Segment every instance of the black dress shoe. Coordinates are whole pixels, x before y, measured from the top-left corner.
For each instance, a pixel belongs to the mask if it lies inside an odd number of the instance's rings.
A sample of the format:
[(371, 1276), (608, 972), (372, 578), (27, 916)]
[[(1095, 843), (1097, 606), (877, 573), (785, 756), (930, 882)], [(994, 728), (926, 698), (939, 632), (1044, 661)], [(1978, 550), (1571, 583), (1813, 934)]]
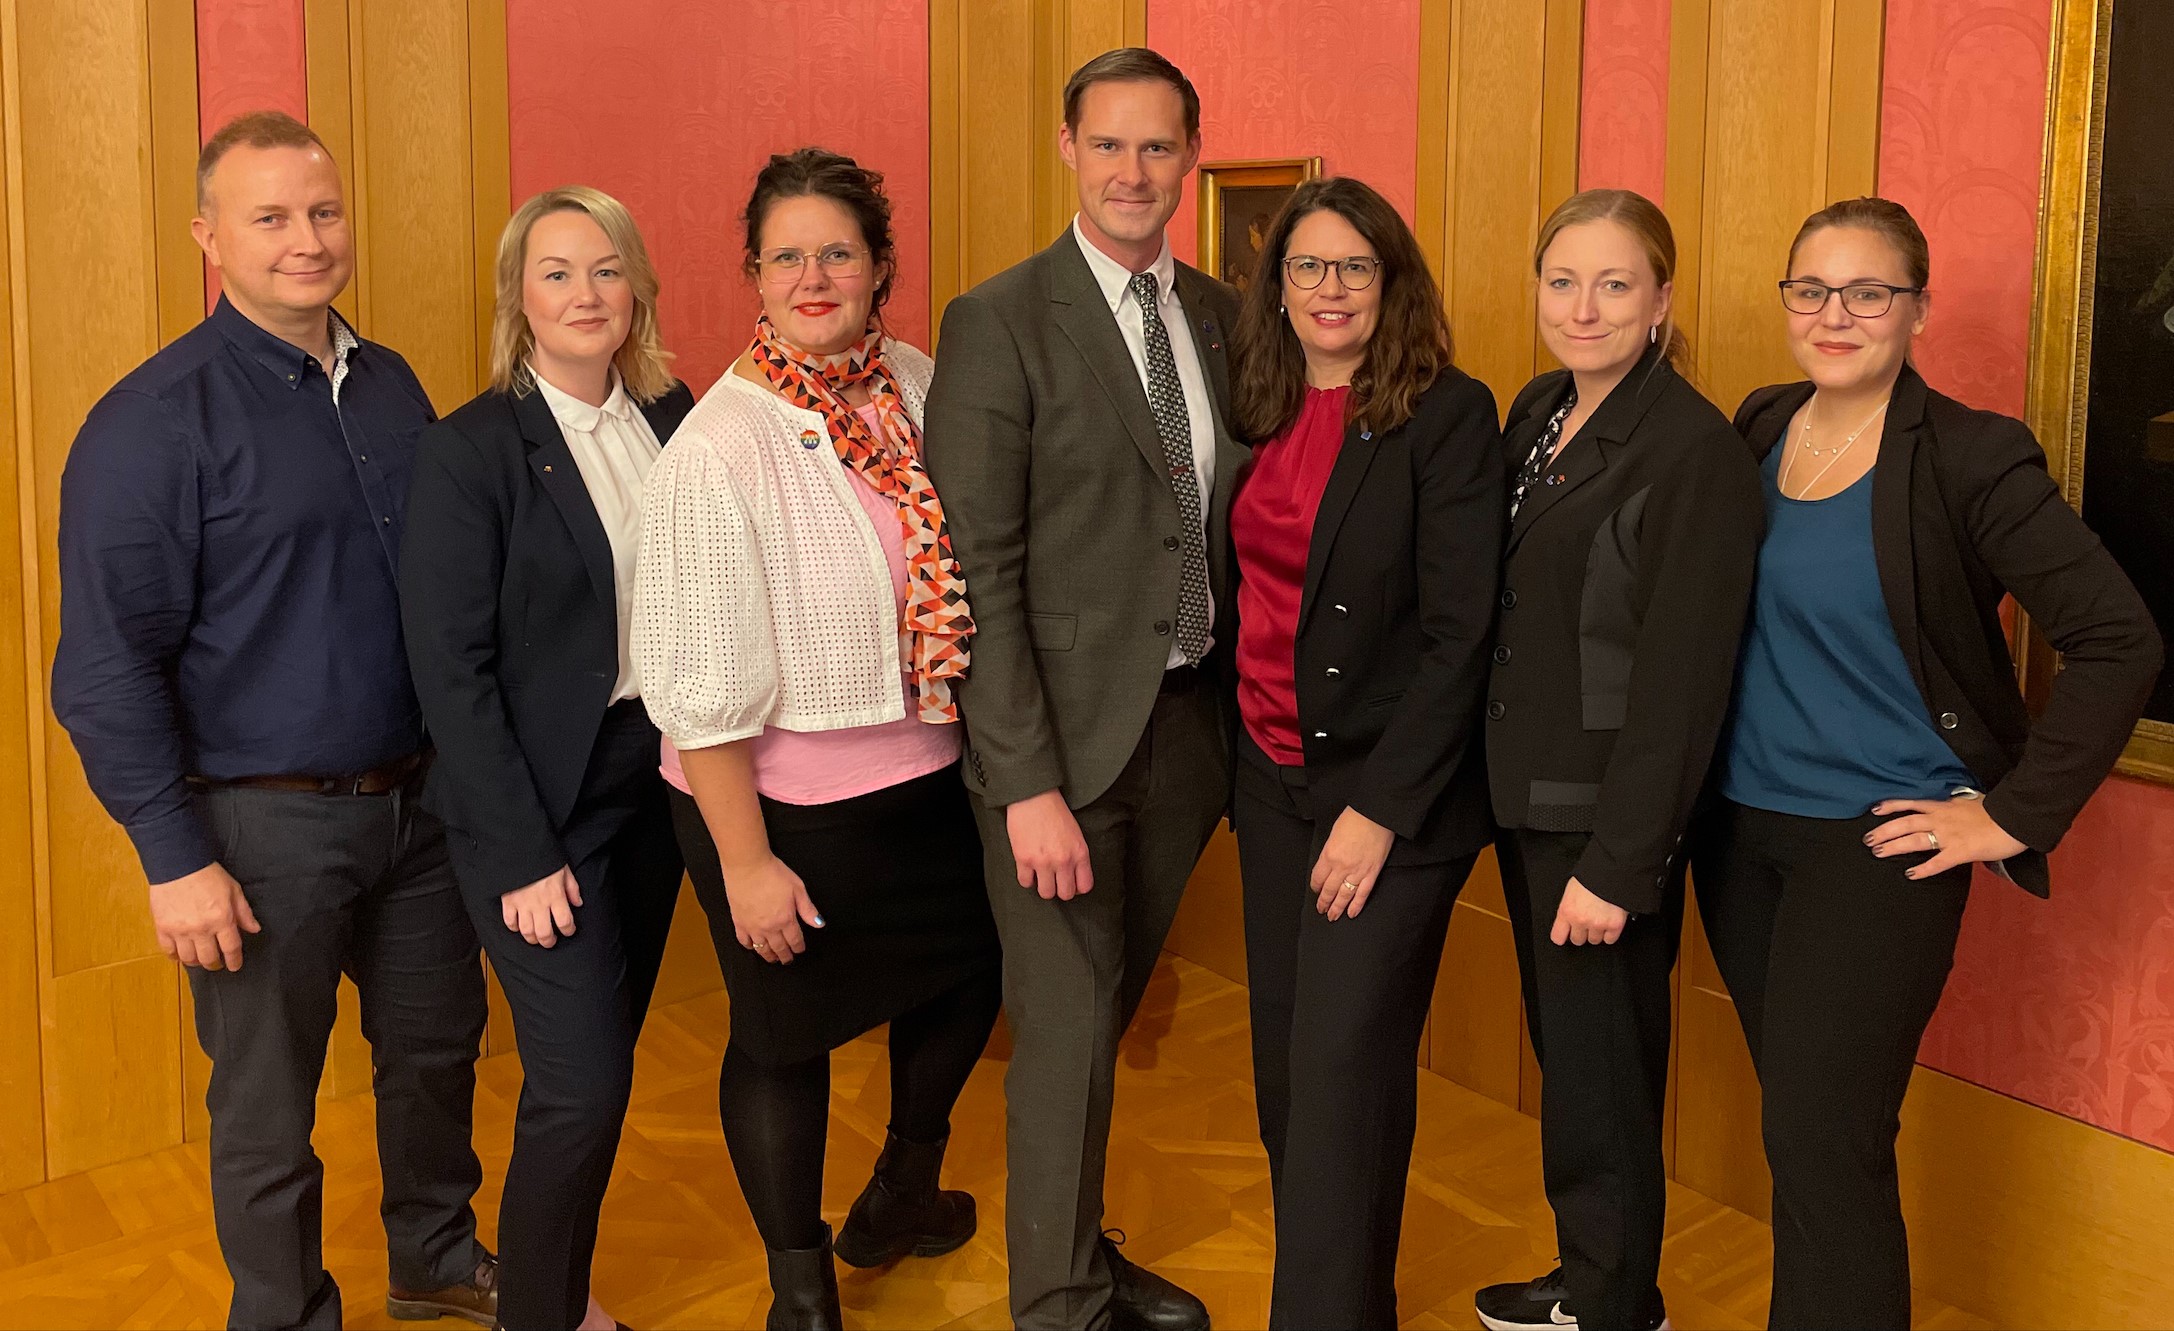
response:
[(1150, 1270), (1129, 1262), (1118, 1249), (1124, 1238), (1121, 1231), (1105, 1231), (1099, 1242), (1112, 1275), (1112, 1293), (1109, 1306), (1111, 1331), (1210, 1331), (1209, 1311), (1198, 1298)]
[(941, 1190), (937, 1184), (948, 1138), (932, 1143), (913, 1143), (889, 1135), (871, 1178), (836, 1235), (834, 1249), (838, 1259), (858, 1268), (876, 1267), (906, 1256), (938, 1256), (958, 1249), (975, 1233), (977, 1224), (975, 1200), (966, 1192)]

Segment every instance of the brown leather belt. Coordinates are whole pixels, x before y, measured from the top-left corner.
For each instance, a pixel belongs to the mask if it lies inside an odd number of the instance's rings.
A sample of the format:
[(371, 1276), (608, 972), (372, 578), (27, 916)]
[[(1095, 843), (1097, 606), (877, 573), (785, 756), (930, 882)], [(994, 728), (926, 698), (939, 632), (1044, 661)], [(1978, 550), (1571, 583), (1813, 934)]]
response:
[(417, 751), (367, 772), (351, 776), (267, 775), (217, 779), (192, 776), (186, 778), (189, 785), (198, 789), (236, 787), (329, 795), (374, 795), (386, 793), (407, 784), (428, 765), (428, 751)]

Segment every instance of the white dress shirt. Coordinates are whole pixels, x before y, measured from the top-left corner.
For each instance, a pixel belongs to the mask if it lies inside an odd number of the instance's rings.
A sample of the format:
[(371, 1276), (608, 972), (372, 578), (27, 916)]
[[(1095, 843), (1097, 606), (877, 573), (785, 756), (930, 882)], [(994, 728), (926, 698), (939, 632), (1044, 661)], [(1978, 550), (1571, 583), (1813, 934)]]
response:
[[(1200, 490), (1202, 520), (1205, 525), (1210, 511), (1216, 447), (1213, 406), (1192, 325), (1174, 288), (1175, 262), (1166, 239), (1157, 258), (1148, 270), (1156, 281), (1158, 313), (1170, 337), (1172, 355), (1182, 387), (1191, 434), (1195, 476)], [(1076, 214), (1072, 232), (1113, 314), (1146, 392), (1148, 387), (1148, 367), (1143, 315), (1139, 302), (1131, 290), (1132, 272), (1096, 247), (1082, 234)], [(1174, 633), (1168, 668), (1186, 663)], [(1211, 589), (1208, 606), (1211, 647), (1215, 608)]]
[(610, 394), (602, 407), (592, 406), (554, 387), (532, 368), (532, 377), (562, 431), (608, 539), (613, 558), (619, 667), (610, 701), (614, 703), (639, 696), (630, 643), (644, 484), (662, 448), (646, 418), (625, 392), (615, 373)]

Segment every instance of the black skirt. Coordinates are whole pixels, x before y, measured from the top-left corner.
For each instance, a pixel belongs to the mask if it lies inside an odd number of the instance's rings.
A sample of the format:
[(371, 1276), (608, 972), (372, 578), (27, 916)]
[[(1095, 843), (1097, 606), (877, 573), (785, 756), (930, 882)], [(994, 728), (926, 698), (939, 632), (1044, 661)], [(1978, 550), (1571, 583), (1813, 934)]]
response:
[(958, 770), (955, 766), (861, 796), (806, 807), (761, 799), (761, 809), (773, 854), (800, 876), (826, 925), (803, 929), (807, 950), (786, 966), (768, 962), (738, 943), (717, 850), (693, 798), (675, 789), (671, 793), (674, 823), (695, 892), (706, 913), (730, 1000), (731, 1040), (745, 1054), (773, 1067), (817, 1057), (1000, 963), (998, 938), (984, 884), (981, 844)]

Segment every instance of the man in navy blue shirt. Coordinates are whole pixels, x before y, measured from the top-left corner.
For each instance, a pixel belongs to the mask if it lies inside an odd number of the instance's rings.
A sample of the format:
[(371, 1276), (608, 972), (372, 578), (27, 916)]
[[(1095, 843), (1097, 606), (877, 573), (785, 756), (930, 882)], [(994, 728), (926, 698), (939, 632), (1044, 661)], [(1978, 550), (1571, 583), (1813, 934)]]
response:
[(200, 1043), (213, 1064), (208, 1094), (215, 1221), (235, 1289), (228, 1322), (235, 1327), (340, 1327), (341, 1299), (321, 1260), (322, 1164), (310, 1146), (314, 1107), (343, 971), (356, 980), (373, 1060), (393, 1315), (495, 1321), (495, 1260), (478, 1244), (470, 1201), (482, 1175), (470, 1141), (475, 1062), (486, 1013), (478, 946), (448, 865), (442, 826), (414, 798), (428, 756), (401, 635), (395, 569), (416, 433), (435, 417), (419, 381), (398, 353), (359, 339), (329, 307), (353, 272), (353, 245), (337, 167), (312, 131), (279, 112), (236, 119), (204, 145), (194, 236), (221, 275), (225, 294), (210, 317), (121, 380), (88, 414), (63, 471), (60, 528), (62, 630), (54, 665), (53, 708), (75, 742), (93, 790), (139, 851), (160, 946), (188, 968)]

